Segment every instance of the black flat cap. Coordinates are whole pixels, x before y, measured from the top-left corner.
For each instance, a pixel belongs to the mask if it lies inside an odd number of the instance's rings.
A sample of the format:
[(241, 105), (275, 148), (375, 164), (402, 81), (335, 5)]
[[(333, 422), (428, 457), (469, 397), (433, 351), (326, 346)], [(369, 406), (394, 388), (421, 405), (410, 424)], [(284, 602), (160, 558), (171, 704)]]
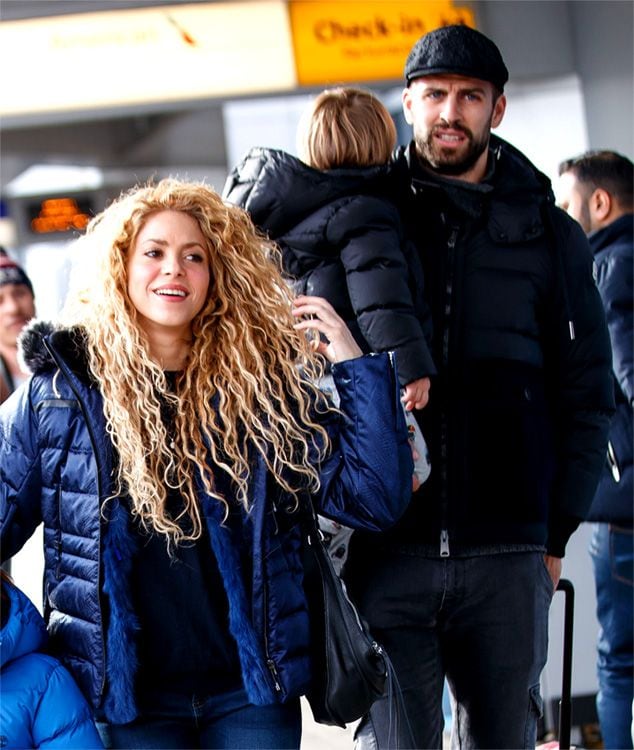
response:
[(450, 25), (431, 31), (418, 40), (408, 55), (404, 70), (407, 86), (417, 77), (446, 73), (465, 76), (491, 82), (502, 92), (508, 79), (508, 72), (498, 48), (493, 41), (480, 32), (464, 25)]

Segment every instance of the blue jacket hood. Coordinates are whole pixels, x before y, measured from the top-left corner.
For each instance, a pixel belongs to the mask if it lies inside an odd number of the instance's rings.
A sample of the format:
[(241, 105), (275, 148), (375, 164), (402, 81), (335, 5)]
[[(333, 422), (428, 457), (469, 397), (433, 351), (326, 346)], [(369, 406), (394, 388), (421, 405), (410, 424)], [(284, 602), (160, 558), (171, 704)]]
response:
[(0, 726), (2, 730), (0, 746), (10, 748), (86, 749), (103, 747), (92, 718), (91, 710), (68, 672), (56, 658), (40, 652), (49, 640), (43, 619), (27, 596), (12, 584), (3, 582), (3, 589), (9, 597), (9, 611), (7, 623), (0, 631), (2, 698), (0, 702)]
[(12, 585), (3, 583), (3, 587), (10, 599), (10, 611), (8, 621), (0, 632), (0, 664), (3, 669), (10, 662), (29, 653), (41, 650), (46, 645), (48, 638), (45, 624), (43, 619), (29, 598), (21, 591)]

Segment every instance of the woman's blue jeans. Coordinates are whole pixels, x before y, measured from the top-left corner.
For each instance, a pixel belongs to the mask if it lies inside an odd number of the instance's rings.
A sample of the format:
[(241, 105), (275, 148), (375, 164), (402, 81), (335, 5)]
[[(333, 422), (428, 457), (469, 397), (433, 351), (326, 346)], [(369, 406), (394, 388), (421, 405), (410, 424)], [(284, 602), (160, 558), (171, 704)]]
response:
[(301, 738), (301, 713), (298, 699), (282, 705), (256, 706), (250, 704), (244, 690), (209, 697), (171, 693), (163, 693), (156, 695), (152, 709), (143, 711), (141, 716), (131, 723), (123, 725), (99, 723), (98, 727), (106, 748), (134, 749), (141, 748), (188, 750), (194, 748), (204, 749), (269, 750), (273, 748), (298, 750)]
[(634, 697), (633, 614), (633, 599), (634, 595), (633, 576), (634, 569), (633, 530), (605, 523), (598, 523), (594, 525), (590, 549), (594, 567), (597, 602), (597, 615), (600, 627), (597, 647), (598, 651), (597, 669), (599, 686), (597, 706), (604, 746), (608, 750), (624, 750), (632, 748), (632, 709)]

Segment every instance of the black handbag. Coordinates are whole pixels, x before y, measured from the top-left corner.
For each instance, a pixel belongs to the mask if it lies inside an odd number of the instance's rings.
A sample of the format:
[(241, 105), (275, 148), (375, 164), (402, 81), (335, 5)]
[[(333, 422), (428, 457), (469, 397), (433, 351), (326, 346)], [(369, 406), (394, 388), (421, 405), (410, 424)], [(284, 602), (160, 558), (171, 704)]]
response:
[(311, 633), (312, 684), (306, 696), (316, 722), (341, 727), (362, 717), (383, 693), (387, 677), (387, 659), (381, 646), (375, 640), (346, 592), (345, 583), (337, 576), (322, 539), (311, 503), (304, 516), (304, 588), (308, 603)]

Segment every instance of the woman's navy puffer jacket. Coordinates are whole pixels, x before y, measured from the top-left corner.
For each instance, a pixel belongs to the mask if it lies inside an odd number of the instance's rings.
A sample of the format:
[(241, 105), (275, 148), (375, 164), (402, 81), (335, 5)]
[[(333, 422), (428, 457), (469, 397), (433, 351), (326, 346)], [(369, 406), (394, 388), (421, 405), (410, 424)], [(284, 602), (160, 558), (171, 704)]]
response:
[[(104, 502), (114, 491), (112, 446), (107, 434), (100, 391), (88, 374), (82, 337), (76, 329), (51, 332), (36, 324), (24, 338), (25, 357), (35, 375), (0, 407), (0, 539), (3, 560), (17, 552), (41, 521), (44, 525), (46, 614), (52, 645), (98, 713), (114, 724), (132, 721), (137, 714), (134, 694), (136, 621), (128, 585), (134, 550), (124, 503)], [(244, 685), (251, 701), (260, 705), (303, 695), (310, 682), (308, 614), (303, 589), (297, 514), (288, 514), (289, 500), (270, 479), (263, 458), (254, 458), (251, 476), (251, 512), (245, 515), (243, 535), (253, 545), (251, 580), (241, 580), (240, 550), (235, 548), (230, 531), (222, 525), (219, 507), (201, 495), (201, 504), (229, 602), (230, 630), (237, 643)], [(340, 363), (332, 367), (344, 414), (335, 416), (325, 425), (331, 435), (332, 451), (321, 467), (322, 490), (316, 500), (318, 510), (347, 525), (379, 531), (393, 524), (404, 511), (411, 494), (412, 461), (394, 373), (387, 355), (373, 355)]]

